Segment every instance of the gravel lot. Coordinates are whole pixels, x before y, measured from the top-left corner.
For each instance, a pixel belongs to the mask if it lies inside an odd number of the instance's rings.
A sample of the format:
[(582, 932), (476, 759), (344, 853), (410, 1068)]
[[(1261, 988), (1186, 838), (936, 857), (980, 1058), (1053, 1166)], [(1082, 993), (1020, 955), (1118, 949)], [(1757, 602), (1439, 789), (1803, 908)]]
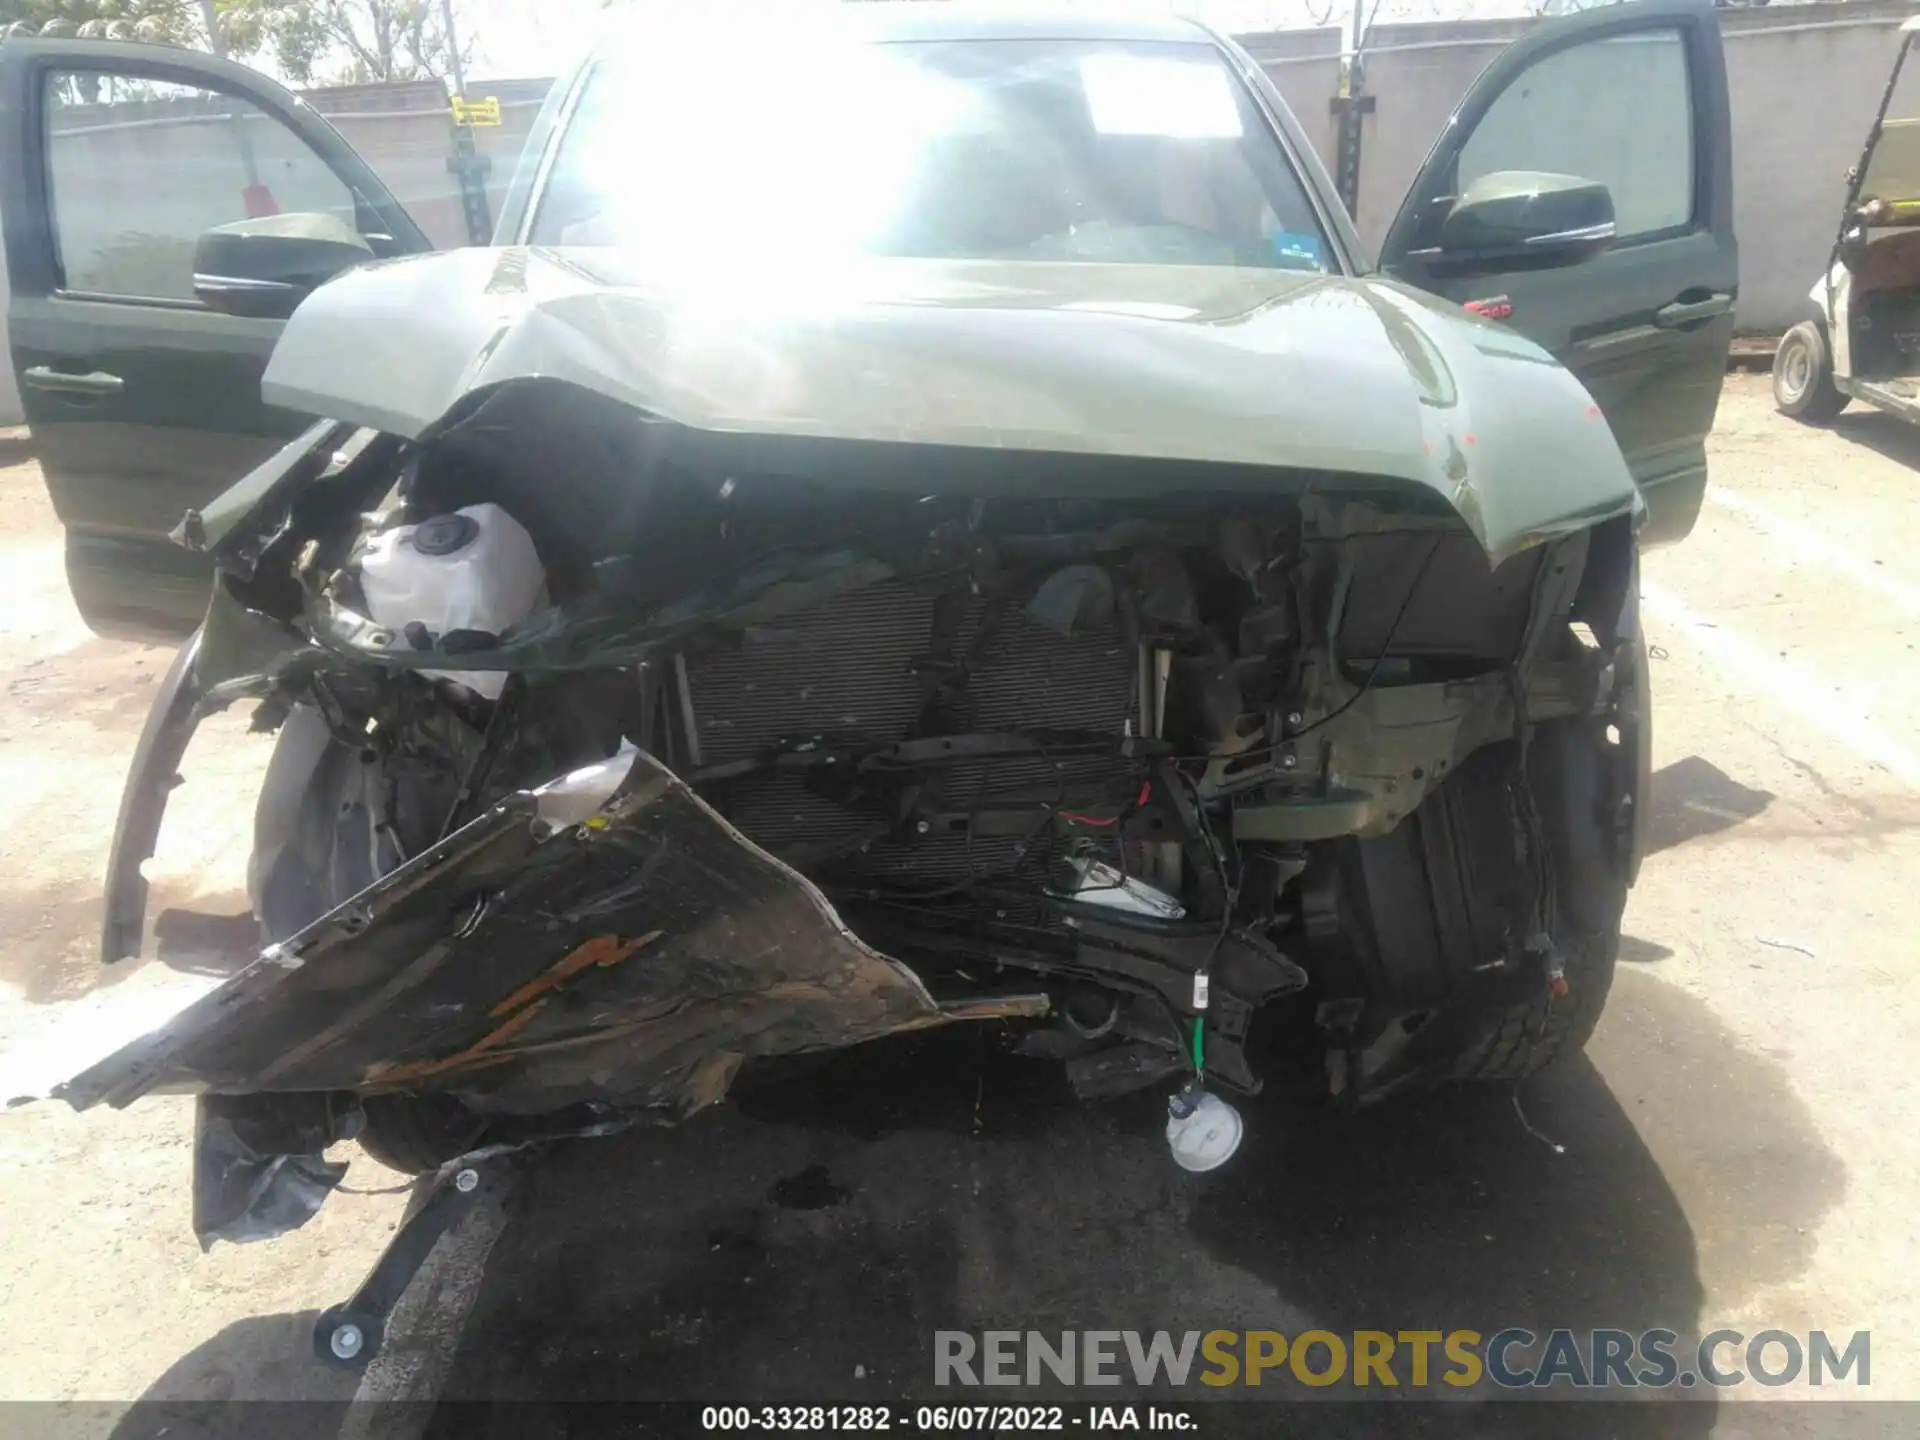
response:
[[(1563, 1156), (1523, 1132), (1503, 1092), (1440, 1095), (1351, 1121), (1262, 1102), (1234, 1168), (1201, 1185), (1175, 1178), (1146, 1105), (1081, 1112), (1051, 1074), (992, 1057), (962, 1035), (850, 1056), (808, 1091), (765, 1094), (680, 1132), (582, 1144), (554, 1155), (459, 1236), (370, 1386), (382, 1393), (512, 1398), (809, 1395), (847, 1401), (925, 1387), (934, 1328), (1547, 1327), (1874, 1329), (1872, 1396), (1920, 1400), (1920, 1080), (1920, 650), (1920, 431), (1868, 412), (1813, 431), (1774, 416), (1763, 376), (1732, 375), (1721, 408), (1709, 505), (1692, 540), (1645, 566), (1656, 697), (1655, 845), (1628, 914), (1629, 939), (1612, 1003), (1589, 1054), (1529, 1087), (1526, 1113)], [(150, 957), (104, 973), (97, 964), (98, 883), (125, 768), (167, 652), (90, 637), (66, 598), (59, 539), (35, 466), (0, 469), (0, 679), (0, 1097), (68, 1072), (207, 984), (214, 941), (237, 922), (252, 783), (266, 748), (235, 716), (201, 733), (156, 863)], [(356, 1384), (309, 1359), (313, 1312), (349, 1294), (399, 1218), (404, 1196), (338, 1196), (307, 1229), (271, 1245), (198, 1252), (188, 1228), (190, 1102), (159, 1098), (123, 1114), (27, 1105), (0, 1120), (0, 1399), (71, 1401), (62, 1418), (111, 1435), (131, 1399), (346, 1398)], [(1681, 1433), (1727, 1432), (1746, 1404), (1687, 1405)], [(360, 1159), (349, 1182), (376, 1188), (394, 1178)]]

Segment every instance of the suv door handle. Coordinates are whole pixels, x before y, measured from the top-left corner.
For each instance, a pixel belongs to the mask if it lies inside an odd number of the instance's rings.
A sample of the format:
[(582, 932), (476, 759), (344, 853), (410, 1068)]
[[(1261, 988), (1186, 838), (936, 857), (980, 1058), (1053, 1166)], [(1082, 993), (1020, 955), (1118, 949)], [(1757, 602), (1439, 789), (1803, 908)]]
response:
[(119, 376), (105, 372), (76, 373), (57, 370), (49, 366), (35, 366), (25, 370), (23, 378), (32, 388), (78, 395), (99, 396), (119, 394), (124, 388), (124, 380)]
[(1701, 322), (1728, 313), (1733, 308), (1733, 298), (1730, 294), (1716, 293), (1695, 301), (1676, 301), (1657, 310), (1653, 317), (1655, 325), (1664, 329), (1674, 329)]

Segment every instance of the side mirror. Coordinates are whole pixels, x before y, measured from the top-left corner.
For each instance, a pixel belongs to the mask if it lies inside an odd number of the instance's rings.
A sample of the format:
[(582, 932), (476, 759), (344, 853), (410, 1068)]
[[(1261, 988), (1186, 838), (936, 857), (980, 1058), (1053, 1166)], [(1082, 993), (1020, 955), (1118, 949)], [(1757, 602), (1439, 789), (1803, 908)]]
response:
[(375, 257), (371, 245), (350, 226), (326, 214), (288, 214), (236, 222), (204, 232), (197, 243), (194, 258), (194, 292), (208, 309), (243, 318), (286, 319), (304, 298), (328, 279)]
[(1453, 204), (1440, 226), (1437, 250), (1429, 253), (1430, 261), (1446, 269), (1494, 272), (1556, 267), (1584, 261), (1609, 249), (1615, 238), (1615, 213), (1610, 193), (1604, 184), (1572, 176), (1544, 172), (1502, 171), (1479, 177)]

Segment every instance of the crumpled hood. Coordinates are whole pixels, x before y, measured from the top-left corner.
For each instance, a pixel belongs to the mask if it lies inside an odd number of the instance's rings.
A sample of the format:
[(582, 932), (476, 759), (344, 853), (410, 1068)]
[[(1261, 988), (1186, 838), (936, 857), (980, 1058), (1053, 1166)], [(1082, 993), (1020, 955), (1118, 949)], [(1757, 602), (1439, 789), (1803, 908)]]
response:
[(268, 402), (413, 438), (426, 436), (468, 393), (535, 376), (576, 384), (683, 426), (715, 431), (1167, 459), (1381, 475), (1431, 487), (1461, 514), (1496, 562), (1526, 545), (1634, 508), (1638, 492), (1600, 413), (1578, 381), (1531, 341), (1394, 282), (1269, 271), (1184, 266), (869, 260), (840, 271), (644, 275), (618, 250), (463, 250), (363, 267), (320, 288), (290, 320), (263, 380)]

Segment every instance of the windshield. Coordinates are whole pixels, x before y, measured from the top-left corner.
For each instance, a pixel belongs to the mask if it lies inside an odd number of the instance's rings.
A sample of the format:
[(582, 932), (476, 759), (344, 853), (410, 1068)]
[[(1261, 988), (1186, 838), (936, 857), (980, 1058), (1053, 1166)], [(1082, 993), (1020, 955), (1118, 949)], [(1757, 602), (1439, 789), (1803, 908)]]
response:
[(1908, 226), (1916, 220), (1913, 202), (1920, 201), (1920, 63), (1912, 53), (1913, 39), (1908, 36), (1896, 61), (1897, 72), (1886, 100), (1882, 132), (1873, 140), (1862, 171), (1857, 196), (1861, 205), (1879, 201), (1886, 211), (1879, 219)]
[(1331, 254), (1301, 178), (1246, 89), (1211, 44), (967, 39), (838, 46), (824, 66), (819, 55), (695, 60), (669, 47), (598, 64), (562, 139), (532, 233), (534, 244), (619, 246), (670, 261), (700, 263), (847, 256), (1123, 262), (1324, 270)]

